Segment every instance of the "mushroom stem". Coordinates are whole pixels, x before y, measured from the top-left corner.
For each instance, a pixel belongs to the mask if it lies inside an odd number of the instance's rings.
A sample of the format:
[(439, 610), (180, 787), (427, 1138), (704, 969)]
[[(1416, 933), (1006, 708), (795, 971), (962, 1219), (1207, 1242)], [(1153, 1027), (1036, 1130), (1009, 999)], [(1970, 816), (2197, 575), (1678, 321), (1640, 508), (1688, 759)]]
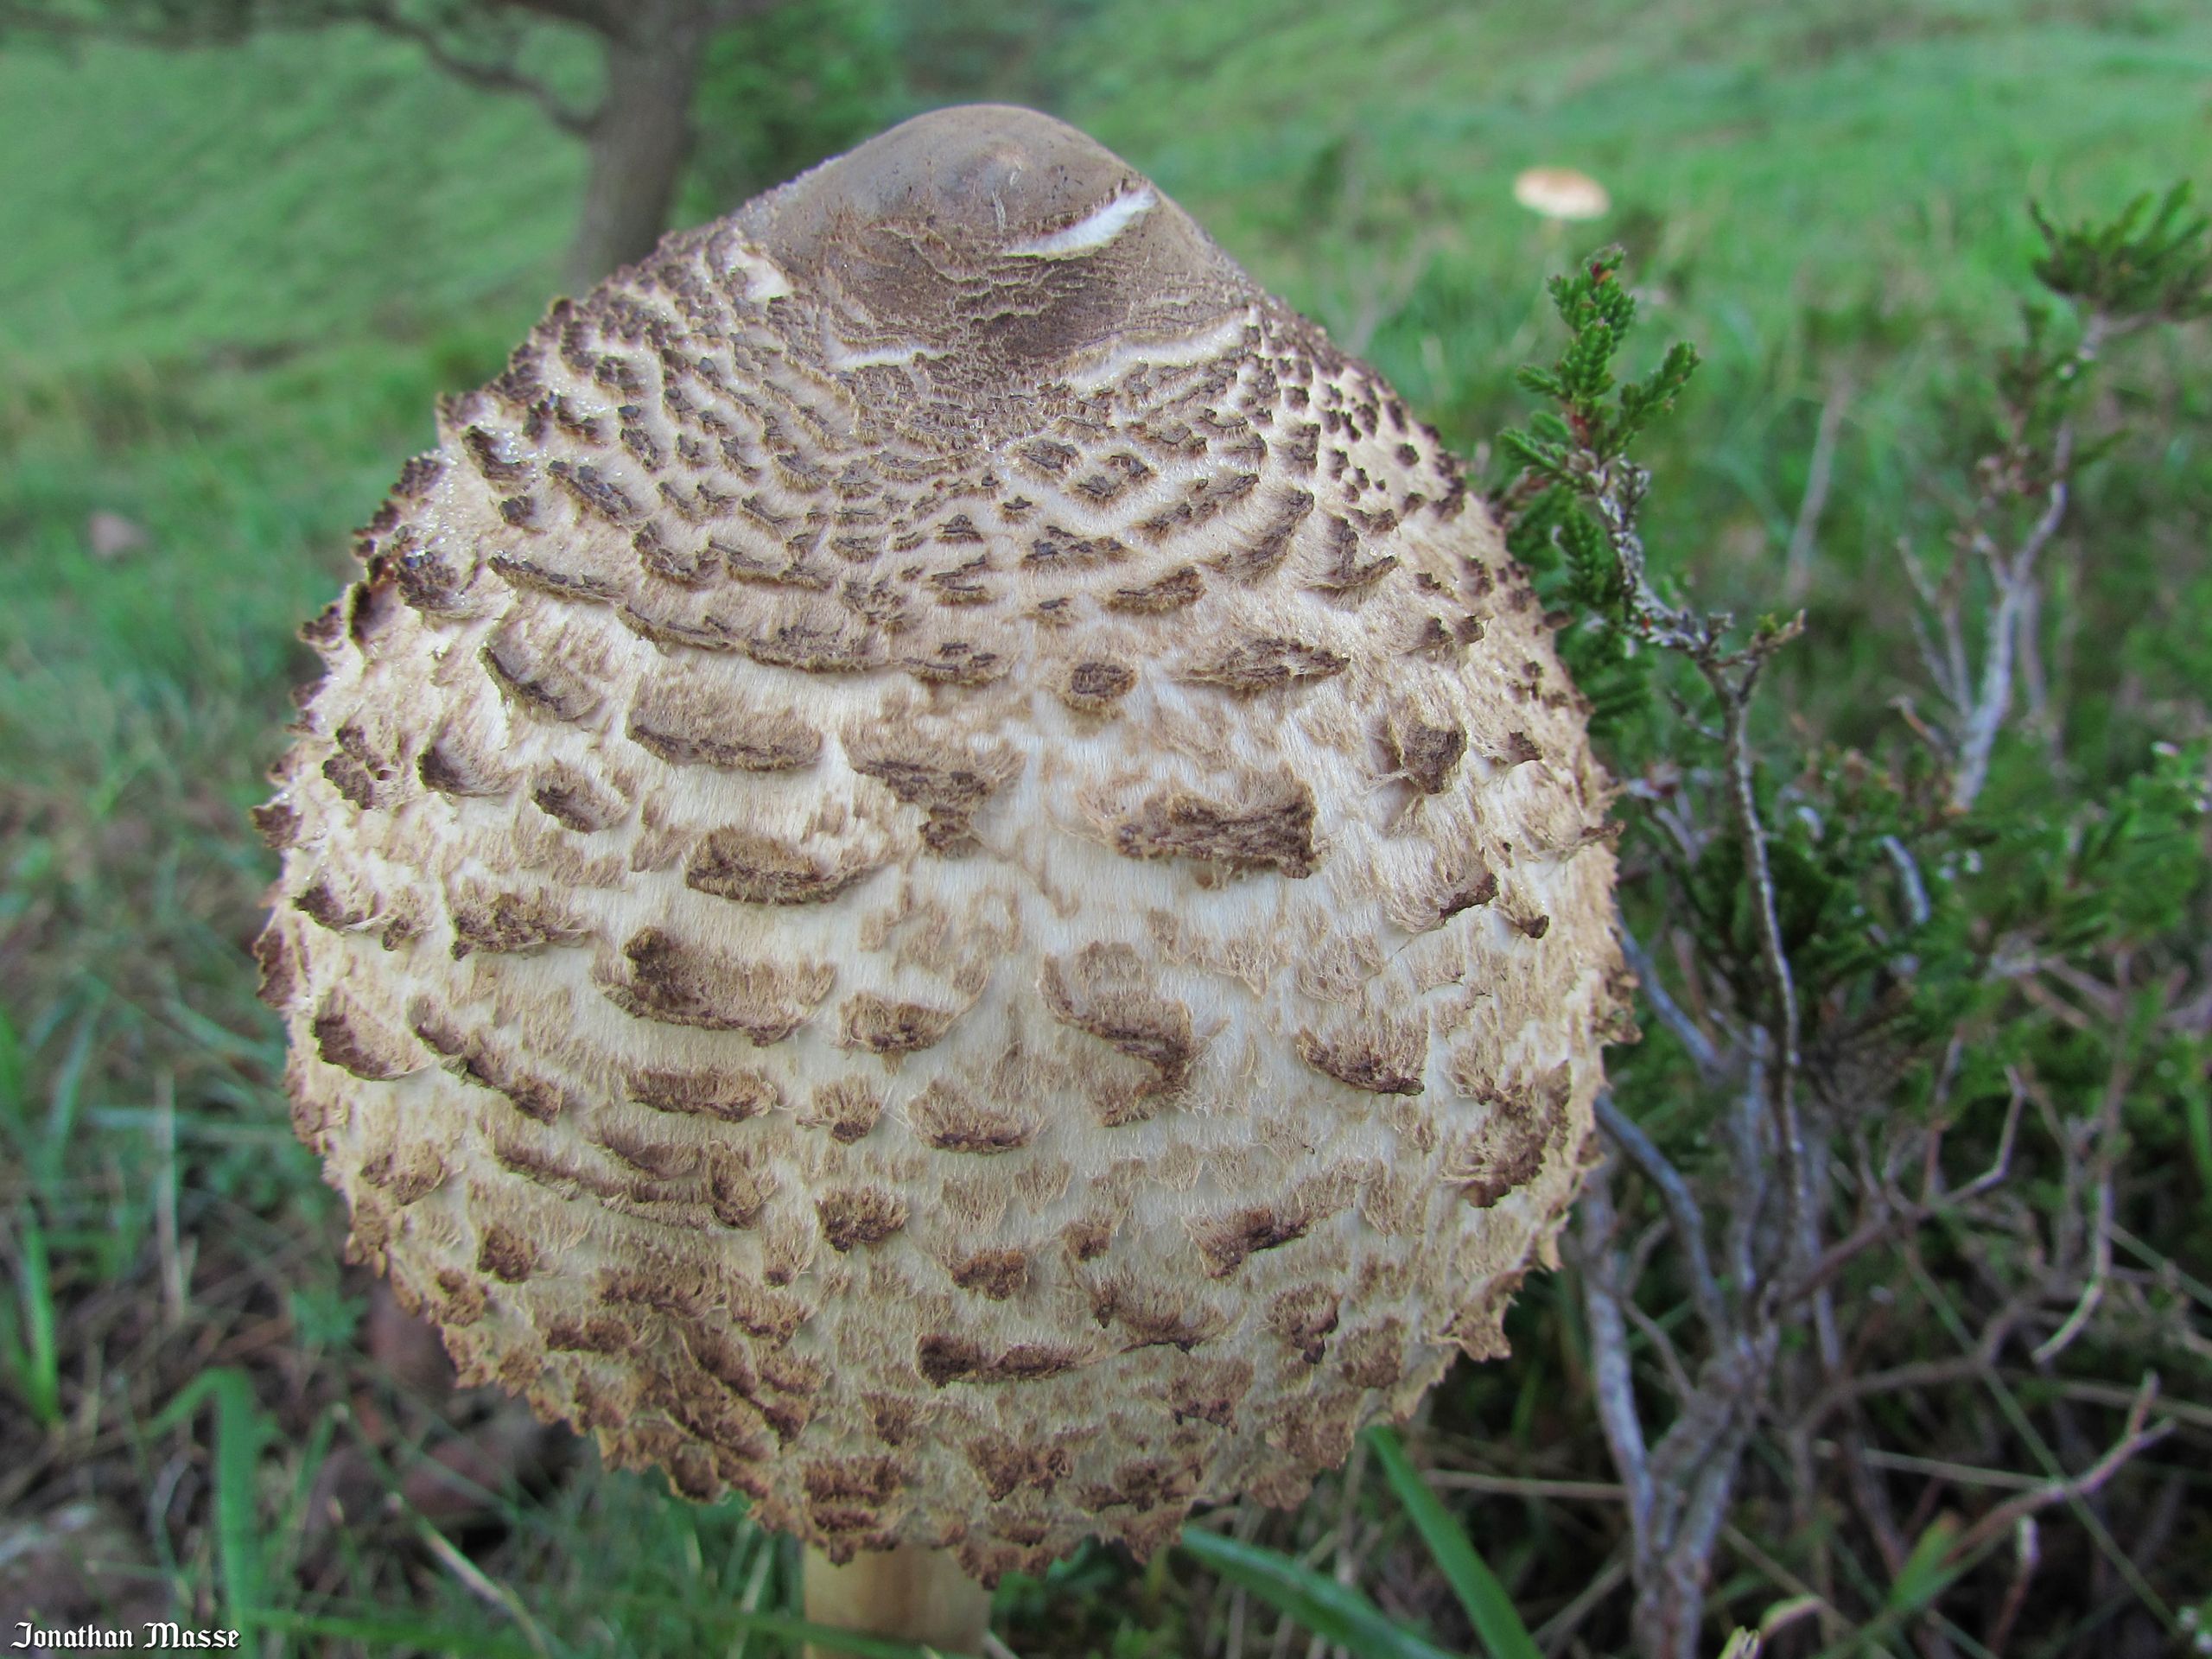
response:
[[(988, 1633), (990, 1592), (967, 1575), (950, 1551), (903, 1546), (887, 1552), (862, 1552), (845, 1565), (834, 1564), (818, 1550), (807, 1550), (804, 1572), (804, 1609), (810, 1623), (919, 1643), (951, 1654), (980, 1655)], [(841, 1650), (810, 1643), (807, 1659), (840, 1659)]]

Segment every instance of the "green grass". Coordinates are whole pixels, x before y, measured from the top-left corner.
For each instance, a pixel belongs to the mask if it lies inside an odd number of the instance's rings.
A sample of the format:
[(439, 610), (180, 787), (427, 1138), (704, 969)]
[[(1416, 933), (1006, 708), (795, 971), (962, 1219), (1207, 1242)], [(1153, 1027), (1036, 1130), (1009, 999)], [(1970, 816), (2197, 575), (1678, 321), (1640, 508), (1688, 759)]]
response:
[(411, 48), (353, 30), (324, 35), (267, 36), (240, 48), (165, 54), (118, 48), (89, 48), (74, 60), (18, 47), (0, 67), (0, 149), (10, 180), (0, 257), (0, 352), (26, 368), (113, 373), (168, 359), (319, 349), (336, 342), (435, 334), (506, 302), (537, 299), (569, 229), (582, 177), (582, 155), (524, 102), (486, 97), (429, 73)]
[[(328, 32), (197, 54), (0, 49), (0, 1241), (15, 1281), (0, 1323), (0, 1510), (89, 1470), (141, 1498), (188, 1433), (158, 1414), (213, 1401), (213, 1465), (148, 1573), (251, 1619), (291, 1651), (766, 1652), (791, 1562), (731, 1509), (695, 1510), (582, 1456), (548, 1486), (487, 1491), (471, 1581), (412, 1532), (378, 1531), (303, 1588), (283, 1540), (334, 1448), (363, 1440), (358, 1402), (382, 1401), (411, 1458), (457, 1432), (393, 1402), (348, 1333), (332, 1207), (285, 1125), (280, 1032), (254, 1001), (245, 954), (272, 863), (245, 829), (304, 660), (291, 632), (343, 579), (349, 536), (429, 431), (434, 397), (485, 378), (554, 290), (582, 159), (526, 105), (464, 90), (379, 37)], [(1840, 394), (1844, 413), (1808, 642), (1780, 671), (1843, 739), (1878, 720), (1910, 657), (1890, 544), (1901, 528), (1929, 535), (1971, 435), (1948, 412), (2016, 327), (2034, 195), (2073, 213), (2183, 176), (2212, 185), (2212, 12), (2190, 0), (1675, 0), (1541, 3), (1096, 0), (1056, 37), (1021, 41), (1020, 77), (1158, 179), (1262, 278), (1367, 354), (1453, 440), (1470, 449), (1523, 412), (1512, 368), (1551, 349), (1541, 278), (1591, 243), (1626, 242), (1657, 340), (1691, 337), (1709, 367), (1651, 459), (1663, 480), (1649, 529), (1709, 596), (1770, 594), (1799, 506), (1821, 407)], [(2132, 365), (2113, 393), (2161, 440), (2088, 486), (2111, 537), (2067, 569), (2080, 608), (2077, 716), (2123, 752), (2201, 715), (2202, 640), (2212, 629), (2201, 534), (2212, 505), (2212, 356), (2200, 331), (2166, 359)], [(1604, 1478), (1596, 1433), (1575, 1403), (1586, 1361), (1566, 1299), (1534, 1285), (1514, 1317), (1520, 1369), (1465, 1374), (1440, 1396), (1434, 1435), (1461, 1449), (1500, 1436), (1547, 1469)], [(1565, 1600), (1555, 1563), (1602, 1560), (1601, 1534), (1579, 1510), (1501, 1497), (1413, 1516), (1442, 1568), (1410, 1608), (1441, 1643), (1473, 1636), (1491, 1563), (1508, 1597)], [(1001, 1603), (1039, 1650), (1166, 1655), (1222, 1611), (1164, 1566), (1141, 1577), (1093, 1554)], [(1512, 174), (1540, 162), (1585, 168), (1613, 192), (1609, 219), (1560, 235), (1511, 203)], [(147, 546), (103, 563), (86, 541), (95, 511), (143, 525)], [(1322, 1536), (1325, 1503), (1267, 1535), (1296, 1551)], [(2212, 1157), (2201, 1084), (2183, 1119), (2200, 1159)], [(160, 1306), (165, 1273), (188, 1287), (182, 1308), (125, 1319), (119, 1305)], [(938, 83), (920, 73), (881, 98), (887, 116)], [(834, 16), (884, 27), (864, 0), (839, 0)]]
[(1538, 1659), (1539, 1650), (1494, 1573), (1409, 1459), (1395, 1430), (1378, 1425), (1366, 1431), (1367, 1443), (1397, 1499), (1406, 1510), (1437, 1568), (1459, 1599), (1489, 1659)]

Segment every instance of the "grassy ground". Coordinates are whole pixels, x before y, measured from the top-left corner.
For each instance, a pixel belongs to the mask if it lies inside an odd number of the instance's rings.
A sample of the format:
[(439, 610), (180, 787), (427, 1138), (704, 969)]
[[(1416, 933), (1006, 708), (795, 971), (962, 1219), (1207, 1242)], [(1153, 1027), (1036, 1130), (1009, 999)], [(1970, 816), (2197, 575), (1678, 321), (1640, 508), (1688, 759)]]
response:
[[(484, 1400), (448, 1398), (436, 1362), (336, 1259), (337, 1217), (285, 1125), (277, 1030), (253, 1001), (244, 948), (271, 863), (244, 828), (302, 665), (289, 631), (336, 588), (349, 537), (429, 430), (434, 396), (483, 379), (550, 295), (581, 177), (580, 156), (524, 105), (463, 90), (381, 39), (331, 33), (199, 54), (0, 50), (0, 1113), (4, 1243), (18, 1292), (0, 1320), (0, 1515), (36, 1516), (91, 1602), (262, 1611), (271, 1632), (351, 1618), (366, 1650), (683, 1653), (741, 1647), (732, 1610), (775, 1605), (789, 1565), (734, 1512), (676, 1506)], [(2075, 210), (2212, 171), (2212, 16), (2189, 0), (1681, 0), (1492, 3), (1098, 0), (1050, 39), (1020, 41), (1021, 78), (1160, 181), (1265, 281), (1328, 323), (1469, 451), (1520, 410), (1511, 366), (1545, 350), (1540, 280), (1589, 239), (1626, 241), (1662, 335), (1694, 338), (1712, 366), (1656, 462), (1666, 482), (1651, 528), (1707, 594), (1770, 594), (1797, 518), (1823, 408), (1835, 409), (1834, 481), (1821, 520), (1812, 639), (1787, 665), (1807, 707), (1845, 738), (1878, 715), (1910, 652), (1889, 547), (1900, 529), (1931, 525), (1966, 436), (1948, 414), (2012, 319), (2032, 241), (2024, 199)], [(2212, 611), (2198, 537), (2212, 505), (2212, 353), (2194, 336), (2173, 357), (2133, 366), (2118, 392), (2162, 438), (2104, 491), (2113, 539), (2075, 554), (2082, 715), (2131, 743), (2184, 696)], [(1570, 1321), (1544, 1287), (1516, 1316), (1528, 1360), (1448, 1388), (1441, 1422), (1491, 1433), (1505, 1473), (1602, 1475)], [(1007, 1594), (1014, 1630), (1057, 1651), (1194, 1651), (1212, 1611), (1181, 1565), (1137, 1576), (1103, 1557)], [(1482, 1543), (1540, 1620), (1565, 1601), (1545, 1560), (1601, 1560), (1608, 1529), (1589, 1506), (1497, 1499), (1469, 1512)], [(1535, 162), (1584, 167), (1614, 192), (1611, 219), (1567, 239), (1513, 207), (1506, 183)], [(1433, 1586), (1385, 1584), (1401, 1611), (1445, 1617)], [(0, 1615), (16, 1616), (31, 1554), (0, 1568)], [(96, 548), (93, 515), (118, 514), (141, 534)], [(961, 84), (994, 91), (992, 58)]]

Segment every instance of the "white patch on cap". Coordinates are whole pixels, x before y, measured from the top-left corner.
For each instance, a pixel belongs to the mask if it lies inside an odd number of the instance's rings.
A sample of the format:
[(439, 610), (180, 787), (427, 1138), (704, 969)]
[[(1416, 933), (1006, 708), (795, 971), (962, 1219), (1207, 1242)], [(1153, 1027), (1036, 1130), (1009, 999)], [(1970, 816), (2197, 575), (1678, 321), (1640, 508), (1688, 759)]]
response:
[(723, 257), (722, 270), (725, 276), (743, 278), (742, 297), (749, 302), (759, 304), (792, 295), (793, 289), (785, 273), (771, 261), (739, 244), (729, 248)]
[(824, 359), (828, 367), (842, 372), (870, 367), (906, 365), (924, 357), (943, 355), (931, 351), (921, 342), (910, 341), (868, 348), (852, 348), (830, 339)]
[(1135, 190), (1116, 196), (1073, 225), (1045, 236), (1013, 245), (1005, 251), (1014, 257), (1055, 258), (1086, 253), (1106, 245), (1157, 202), (1157, 195), (1149, 184), (1141, 184)]
[(907, 336), (877, 334), (855, 340), (840, 333), (833, 319), (825, 315), (820, 320), (819, 334), (823, 365), (833, 372), (844, 372), (874, 367), (904, 367), (925, 359), (943, 356), (944, 352), (924, 340)]

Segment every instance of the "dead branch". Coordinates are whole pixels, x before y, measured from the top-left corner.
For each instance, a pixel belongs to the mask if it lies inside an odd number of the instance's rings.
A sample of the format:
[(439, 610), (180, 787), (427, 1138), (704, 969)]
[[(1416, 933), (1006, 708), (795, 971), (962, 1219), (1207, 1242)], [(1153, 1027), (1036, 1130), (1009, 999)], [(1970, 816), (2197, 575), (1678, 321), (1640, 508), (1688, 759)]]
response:
[(1602, 1163), (1589, 1173), (1577, 1211), (1586, 1314), (1590, 1328), (1593, 1391), (1600, 1421), (1627, 1497), (1632, 1535), (1640, 1540), (1648, 1534), (1654, 1501), (1649, 1452), (1633, 1389), (1627, 1325), (1615, 1272), (1618, 1259), (1612, 1244), (1618, 1222), (1611, 1192), (1610, 1163)]
[(405, 16), (389, 0), (369, 0), (360, 7), (360, 17), (380, 30), (416, 45), (436, 67), (464, 83), (486, 90), (523, 96), (535, 102), (551, 122), (563, 131), (580, 136), (589, 132), (599, 111), (578, 108), (568, 103), (549, 85), (521, 71), (513, 59), (487, 60), (467, 56), (454, 51), (439, 30)]
[(1716, 1045), (1674, 999), (1660, 979), (1656, 967), (1641, 943), (1624, 923), (1618, 930), (1624, 957), (1651, 1011), (1676, 1038), (1688, 1053), (1694, 1066), (1707, 1081), (1718, 1081), (1727, 1076), (1727, 1065)]
[(1684, 1253), (1693, 1300), (1707, 1328), (1717, 1340), (1727, 1329), (1727, 1311), (1721, 1288), (1712, 1270), (1707, 1246), (1704, 1214), (1683, 1175), (1634, 1122), (1624, 1116), (1607, 1091), (1599, 1095), (1596, 1108), (1599, 1125), (1657, 1189), (1678, 1244)]
[(2058, 1503), (2077, 1503), (2097, 1491), (2128, 1462), (2169, 1435), (2176, 1426), (2171, 1420), (2148, 1423), (2149, 1412), (2157, 1397), (2157, 1378), (2148, 1376), (2133, 1400), (2121, 1438), (2088, 1468), (2077, 1476), (2046, 1482), (1994, 1508), (1961, 1535), (1948, 1553), (1949, 1560), (1963, 1563), (1970, 1560), (2024, 1520)]
[(1848, 384), (1839, 380), (1823, 403), (1808, 467), (1808, 480), (1785, 555), (1783, 596), (1790, 604), (1801, 601), (1811, 584), (1812, 556), (1816, 544), (1819, 524), (1830, 489), (1834, 455), (1849, 394)]

